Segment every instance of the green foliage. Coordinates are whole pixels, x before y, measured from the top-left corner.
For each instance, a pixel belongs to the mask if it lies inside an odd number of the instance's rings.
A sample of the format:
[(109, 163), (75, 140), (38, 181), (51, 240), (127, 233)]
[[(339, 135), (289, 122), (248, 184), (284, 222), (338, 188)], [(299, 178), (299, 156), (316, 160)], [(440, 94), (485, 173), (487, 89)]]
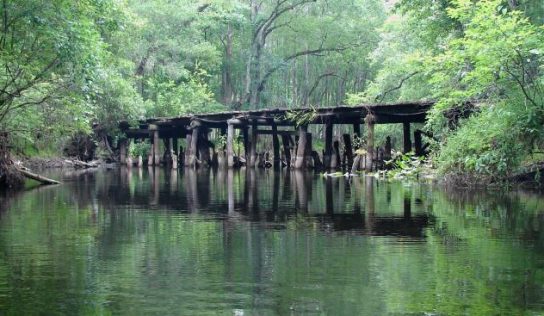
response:
[(129, 148), (129, 155), (132, 157), (136, 157), (140, 156), (144, 158), (148, 156), (151, 148), (151, 144), (147, 142), (131, 142)]
[(303, 125), (307, 125), (318, 117), (318, 113), (316, 108), (311, 106), (308, 110), (291, 110), (287, 111), (285, 115), (285, 119), (290, 121), (294, 123), (296, 127), (302, 126)]
[(415, 156), (413, 152), (408, 153), (404, 154), (400, 152), (395, 152), (391, 160), (386, 162), (387, 167), (392, 168), (385, 173), (389, 179), (400, 180), (416, 180), (424, 176), (428, 176), (431, 170), (431, 166), (430, 161), (426, 160), (425, 157), (419, 157)]
[(443, 173), (456, 173), (460, 174), (469, 173), (479, 174), (493, 179), (497, 179), (510, 175), (523, 159), (527, 155), (533, 150), (534, 141), (542, 136), (543, 131), (541, 126), (530, 127), (525, 123), (530, 120), (530, 115), (524, 107), (519, 106), (515, 107), (504, 104), (483, 107), (481, 113), (471, 117), (455, 132), (449, 137), (447, 143), (442, 149), (436, 159)]

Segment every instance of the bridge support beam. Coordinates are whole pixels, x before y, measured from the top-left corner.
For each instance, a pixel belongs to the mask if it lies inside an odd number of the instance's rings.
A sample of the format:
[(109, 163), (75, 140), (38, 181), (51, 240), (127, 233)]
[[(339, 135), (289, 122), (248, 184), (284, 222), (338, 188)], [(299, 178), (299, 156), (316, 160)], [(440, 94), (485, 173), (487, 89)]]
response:
[(191, 134), (187, 136), (188, 147), (186, 151), (186, 167), (194, 168), (197, 164), (197, 157), (196, 157), (198, 150), (198, 145), (199, 133), (200, 127), (194, 127)]
[(292, 160), (291, 148), (292, 140), (291, 135), (287, 134), (282, 134), (282, 141), (285, 159), (286, 161), (287, 168), (290, 168), (291, 166), (291, 158)]
[(123, 139), (119, 141), (120, 160), (120, 164), (122, 165), (126, 164), (126, 160), (128, 156), (128, 149), (130, 141), (130, 139)]
[(410, 128), (410, 124), (409, 122), (405, 122), (404, 124), (403, 122), (403, 152), (406, 153), (410, 152), (412, 150), (411, 135)]
[(307, 125), (302, 125), (298, 127), (299, 133), (297, 149), (295, 164), (295, 168), (298, 169), (304, 168), (306, 165), (305, 160), (306, 156), (307, 138), (308, 133), (307, 132)]
[(414, 145), (415, 155), (418, 156), (423, 156), (424, 154), (423, 149), (422, 138), (422, 134), (421, 130), (417, 130), (415, 131), (414, 132)]
[(255, 167), (257, 159), (257, 149), (258, 135), (257, 126), (256, 124), (252, 124), (251, 129), (250, 148), (250, 152), (249, 159), (247, 162), (247, 166), (250, 167)]
[(333, 132), (334, 126), (331, 122), (327, 122), (325, 125), (325, 144), (323, 156), (323, 162), (325, 169), (329, 170), (330, 169), (335, 168), (335, 166), (333, 166), (332, 156), (333, 146)]
[(234, 132), (235, 134), (234, 126), (232, 123), (228, 123), (227, 131), (226, 150), (227, 160), (227, 164), (228, 168), (233, 168), (234, 166)]
[(355, 123), (357, 124), (353, 124), (353, 128), (354, 134), (355, 135), (360, 138), (361, 136), (361, 128), (359, 123)]
[(345, 151), (345, 155), (347, 159), (347, 163), (346, 170), (350, 168), (352, 168), (351, 167), (353, 163), (353, 153), (351, 137), (349, 134), (343, 134), (343, 139)]
[(368, 171), (372, 171), (374, 166), (374, 157), (375, 153), (374, 144), (374, 132), (375, 116), (370, 113), (366, 115), (365, 120), (368, 129), (367, 138), (367, 147), (366, 162), (365, 169)]
[(280, 169), (281, 165), (280, 152), (280, 147), (277, 129), (277, 125), (273, 123), (272, 124), (272, 134), (273, 154), (273, 165), (274, 169)]
[(151, 146), (148, 161), (148, 165), (152, 166), (155, 165), (159, 165), (160, 163), (160, 159), (159, 144), (160, 140), (159, 137), (159, 133), (157, 125), (151, 124), (150, 124), (148, 128), (150, 132), (150, 140)]

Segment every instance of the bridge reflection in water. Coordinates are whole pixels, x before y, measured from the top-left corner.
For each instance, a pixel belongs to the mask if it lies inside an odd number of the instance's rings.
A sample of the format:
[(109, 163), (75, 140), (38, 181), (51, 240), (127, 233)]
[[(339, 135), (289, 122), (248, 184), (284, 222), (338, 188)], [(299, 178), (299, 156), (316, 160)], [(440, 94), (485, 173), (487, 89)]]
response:
[(285, 228), (288, 223), (294, 223), (298, 225), (310, 225), (324, 231), (380, 236), (394, 236), (414, 238), (425, 238), (425, 229), (433, 224), (433, 217), (429, 215), (432, 205), (424, 186), (416, 190), (404, 187), (401, 183), (389, 183), (377, 181), (371, 177), (327, 177), (299, 170), (282, 172), (275, 172), (271, 170), (247, 169), (236, 170), (228, 169), (186, 169), (177, 171), (164, 168), (152, 167), (143, 169), (121, 168), (119, 188), (115, 195), (118, 200), (112, 203), (127, 204), (137, 208), (152, 208), (179, 212), (207, 214), (223, 217), (227, 220), (259, 222), (277, 229)]

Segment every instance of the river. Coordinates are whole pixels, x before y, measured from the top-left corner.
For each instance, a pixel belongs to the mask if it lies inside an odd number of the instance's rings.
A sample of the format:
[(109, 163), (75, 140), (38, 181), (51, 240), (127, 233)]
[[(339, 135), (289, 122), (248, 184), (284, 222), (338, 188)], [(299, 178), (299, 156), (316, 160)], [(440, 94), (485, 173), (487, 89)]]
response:
[(62, 185), (37, 188), (13, 195), (0, 197), (0, 315), (57, 314), (190, 315), (211, 314), (244, 315), (326, 314), (331, 315), (471, 315), (544, 314), (544, 196), (517, 190), (506, 192), (452, 191), (436, 185), (379, 181), (371, 177), (333, 178), (305, 172), (178, 170), (122, 168), (81, 172), (49, 172), (50, 176), (63, 179)]

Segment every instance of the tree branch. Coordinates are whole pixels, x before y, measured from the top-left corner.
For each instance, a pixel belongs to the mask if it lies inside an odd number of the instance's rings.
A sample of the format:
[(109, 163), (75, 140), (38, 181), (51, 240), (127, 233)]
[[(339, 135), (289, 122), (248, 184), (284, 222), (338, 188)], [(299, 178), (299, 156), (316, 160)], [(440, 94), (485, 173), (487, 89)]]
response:
[(379, 103), (381, 103), (385, 98), (387, 94), (397, 90), (401, 89), (405, 81), (409, 80), (411, 78), (419, 73), (419, 71), (416, 71), (412, 73), (401, 79), (401, 80), (398, 85), (376, 96), (375, 101)]

